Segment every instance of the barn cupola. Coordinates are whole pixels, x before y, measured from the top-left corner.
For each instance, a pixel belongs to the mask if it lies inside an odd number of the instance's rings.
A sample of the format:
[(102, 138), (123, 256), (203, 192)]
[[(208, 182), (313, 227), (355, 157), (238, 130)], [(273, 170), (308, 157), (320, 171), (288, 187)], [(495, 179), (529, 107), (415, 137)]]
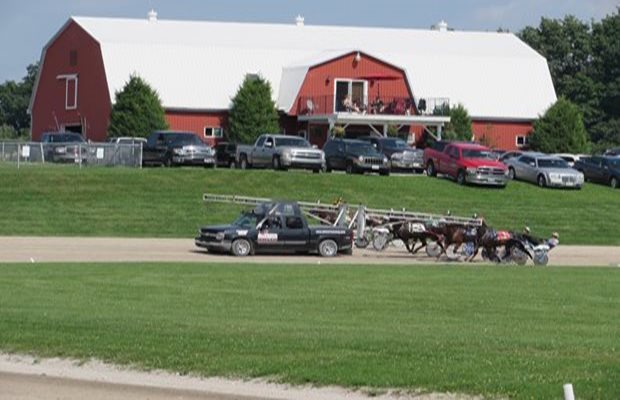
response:
[(297, 26), (304, 26), (304, 24), (305, 18), (302, 16), (298, 14), (298, 15), (295, 20)]
[(438, 30), (436, 31), (444, 32), (448, 31), (448, 24), (446, 21), (442, 20), (432, 27), (433, 30)]
[(147, 14), (148, 21), (151, 22), (156, 22), (157, 20), (158, 13), (153, 9), (151, 9)]

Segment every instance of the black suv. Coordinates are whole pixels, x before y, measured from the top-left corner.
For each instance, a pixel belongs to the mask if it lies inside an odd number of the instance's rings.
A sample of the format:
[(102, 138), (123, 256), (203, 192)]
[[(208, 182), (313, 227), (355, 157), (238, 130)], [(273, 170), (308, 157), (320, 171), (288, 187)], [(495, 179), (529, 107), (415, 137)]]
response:
[(390, 160), (390, 166), (392, 170), (403, 170), (419, 172), (420, 173), (424, 171), (424, 167), (423, 150), (411, 147), (401, 138), (392, 137), (364, 136), (357, 139), (366, 141), (372, 144), (377, 150), (385, 155)]
[(620, 187), (620, 157), (610, 156), (593, 156), (582, 158), (575, 162), (574, 168), (580, 171), (584, 174), (584, 179), (590, 181), (609, 185), (613, 188), (617, 188)]
[(147, 143), (143, 148), (143, 165), (164, 165), (168, 166), (181, 165), (191, 165), (214, 166), (215, 161), (214, 156), (214, 151), (200, 140), (194, 133), (188, 132), (157, 131), (152, 133), (147, 139)]
[(41, 137), (41, 142), (43, 143), (44, 161), (63, 163), (63, 162), (78, 163), (86, 163), (88, 152), (85, 139), (80, 134), (71, 132), (45, 132)]
[(215, 161), (217, 166), (235, 168), (236, 164), (236, 154), (237, 144), (233, 143), (225, 142), (219, 142), (215, 147)]
[(325, 155), (327, 172), (334, 170), (345, 170), (348, 174), (355, 173), (374, 172), (383, 175), (389, 175), (390, 171), (389, 161), (387, 157), (366, 141), (358, 140), (335, 138), (331, 138), (325, 145), (323, 149)]

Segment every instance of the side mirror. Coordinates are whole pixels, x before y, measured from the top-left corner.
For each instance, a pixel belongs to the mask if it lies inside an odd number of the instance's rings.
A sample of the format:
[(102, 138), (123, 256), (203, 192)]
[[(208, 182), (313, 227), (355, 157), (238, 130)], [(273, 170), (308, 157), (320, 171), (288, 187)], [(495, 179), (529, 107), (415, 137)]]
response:
[(271, 142), (265, 142), (265, 147), (271, 148), (273, 147), (273, 143)]

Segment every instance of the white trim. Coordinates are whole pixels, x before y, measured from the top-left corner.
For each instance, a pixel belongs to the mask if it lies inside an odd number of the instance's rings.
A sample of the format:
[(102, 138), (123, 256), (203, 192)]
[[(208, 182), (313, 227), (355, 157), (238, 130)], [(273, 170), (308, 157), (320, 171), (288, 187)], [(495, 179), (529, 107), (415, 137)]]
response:
[(403, 125), (419, 125), (442, 126), (451, 121), (449, 116), (444, 116), (398, 115), (385, 115), (365, 114), (345, 113), (336, 113), (328, 115), (302, 115), (298, 116), (298, 121), (302, 121), (322, 123), (347, 124), (373, 124), (382, 125), (386, 124)]
[[(516, 135), (515, 138), (515, 145), (519, 148), (521, 148), (527, 146), (529, 143), (528, 135)], [(519, 138), (523, 138), (523, 143), (521, 144), (519, 144)]]
[[(203, 137), (206, 138), (223, 138), (224, 136), (224, 130), (222, 127), (210, 126), (204, 126), (203, 129)], [(212, 135), (207, 135), (206, 132), (207, 129), (211, 129)], [(216, 130), (219, 130), (220, 134), (219, 136), (215, 134)]]
[[(78, 74), (74, 73), (75, 74), (65, 74), (57, 75), (56, 80), (65, 80), (65, 110), (73, 110), (77, 109), (78, 99)], [(69, 105), (69, 82), (72, 81), (75, 83), (74, 90), (74, 103), (71, 105)]]

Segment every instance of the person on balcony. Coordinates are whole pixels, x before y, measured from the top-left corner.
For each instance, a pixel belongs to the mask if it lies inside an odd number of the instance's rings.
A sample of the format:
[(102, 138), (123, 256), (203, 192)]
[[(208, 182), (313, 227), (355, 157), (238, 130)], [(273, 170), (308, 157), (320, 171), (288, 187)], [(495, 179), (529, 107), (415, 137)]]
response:
[(355, 112), (359, 113), (360, 109), (356, 102), (353, 102), (350, 94), (347, 94), (343, 100), (342, 104), (347, 112)]

